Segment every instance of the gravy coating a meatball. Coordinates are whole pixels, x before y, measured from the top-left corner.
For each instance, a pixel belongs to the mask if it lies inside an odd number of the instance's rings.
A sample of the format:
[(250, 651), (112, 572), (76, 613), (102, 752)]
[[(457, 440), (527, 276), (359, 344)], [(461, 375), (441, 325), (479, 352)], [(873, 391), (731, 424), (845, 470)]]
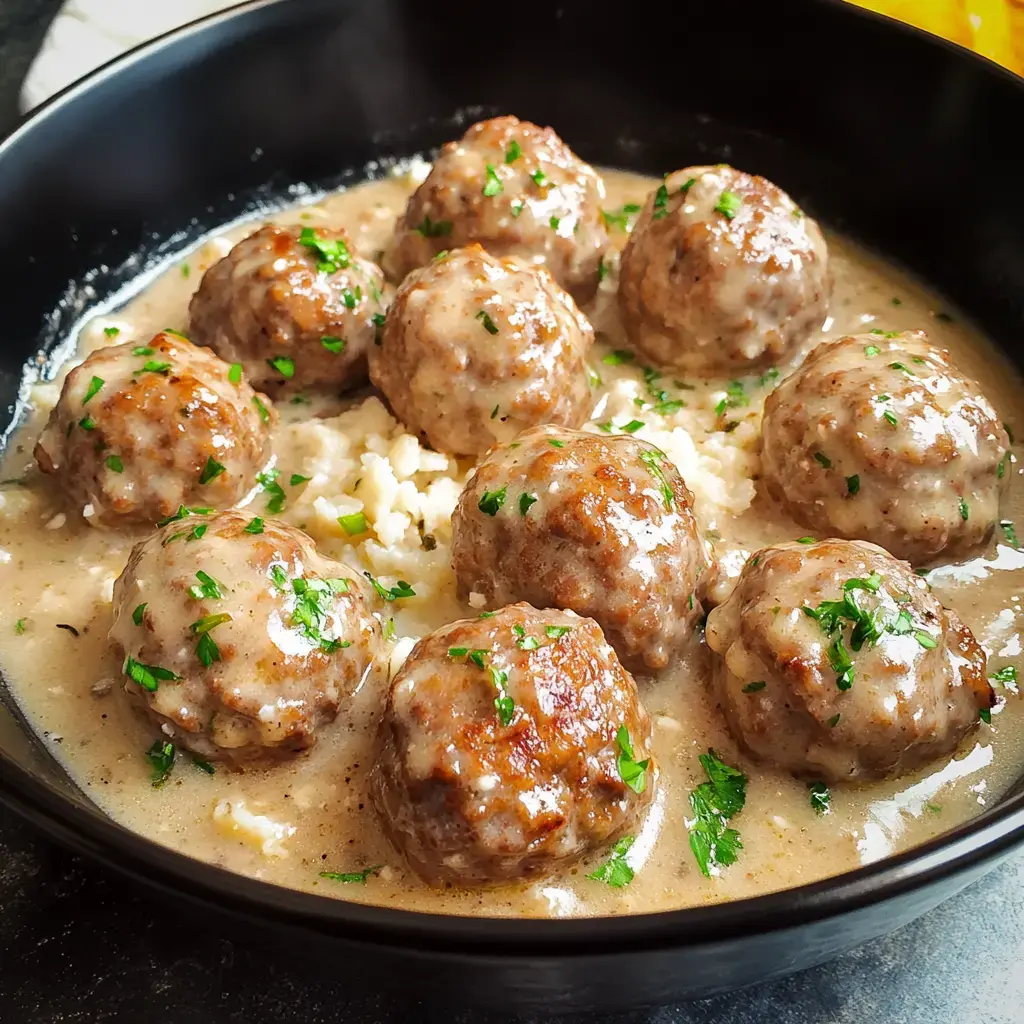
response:
[(444, 145), (428, 177), (412, 196), (398, 224), (385, 266), (396, 279), (429, 262), (437, 252), (477, 242), (496, 256), (516, 255), (531, 263), (545, 265), (557, 282), (582, 302), (594, 294), (598, 286), (600, 260), (608, 241), (600, 210), (605, 195), (604, 184), (593, 168), (581, 161), (552, 130), (507, 115), (474, 124), (460, 140)]
[(367, 374), (367, 356), (383, 317), (384, 274), (374, 263), (359, 257), (343, 232), (321, 228), (266, 225), (236, 244), (229, 253), (207, 271), (190, 304), (190, 332), (196, 342), (208, 346), (229, 363), (241, 363), (251, 383), (260, 388), (313, 388), (341, 390), (365, 382)]
[(863, 334), (823, 344), (767, 398), (763, 423), (762, 472), (767, 491), (801, 522), (828, 535), (869, 540), (918, 565), (937, 556), (962, 553), (986, 539), (998, 519), (999, 497), (1009, 439), (996, 413), (975, 382), (964, 376), (951, 362), (948, 353), (929, 345), (924, 332), (906, 332), (897, 335)]
[(595, 619), (627, 669), (636, 672), (662, 670), (693, 635), (702, 607), (694, 589), (708, 563), (692, 509), (692, 496), (671, 461), (656, 447), (630, 436), (604, 436), (544, 426), (525, 431), (512, 444), (494, 448), (467, 484), (452, 517), (452, 562), (461, 599), (479, 593), (490, 609), (521, 600), (538, 607), (562, 607)]
[(993, 703), (983, 650), (954, 612), (943, 607), (912, 568), (871, 543), (830, 539), (813, 544), (789, 543), (764, 548), (749, 559), (732, 594), (708, 616), (706, 643), (716, 655), (713, 672), (718, 697), (735, 737), (753, 754), (801, 777), (841, 782), (903, 774), (953, 750)]
[(277, 419), (271, 401), (258, 394), (222, 360), (176, 333), (164, 331), (146, 345), (123, 344), (97, 350), (67, 375), (59, 399), (36, 446), (35, 455), (41, 470), (57, 478), (71, 506), (81, 510), (91, 524), (153, 523), (181, 506), (222, 507), (235, 503), (253, 486), (254, 478), (270, 457), (270, 427)]
[(433, 448), (456, 456), (483, 453), (496, 442), (509, 441), (525, 427), (545, 422), (579, 427), (588, 417), (592, 402), (584, 357), (595, 339), (592, 327), (570, 296), (557, 285), (542, 267), (531, 268), (514, 258), (495, 258), (477, 244), (453, 251), (406, 278), (397, 292), (384, 326), (380, 343), (370, 353), (370, 373), (374, 384), (384, 393), (396, 415), (411, 429), (421, 433)]
[(648, 199), (621, 256), (618, 300), (623, 323), (630, 344), (658, 365), (701, 376), (734, 375), (783, 360), (798, 348), (824, 319), (831, 289), (826, 243), (816, 222), (802, 213), (787, 194), (767, 180), (723, 165), (712, 167), (689, 167), (671, 173)]
[(248, 762), (282, 759), (314, 745), (318, 732), (334, 719), (342, 701), (362, 685), (380, 645), (380, 630), (368, 607), (361, 576), (344, 564), (320, 556), (309, 537), (284, 523), (232, 511), (206, 516), (183, 509), (152, 536), (136, 545), (114, 589), (114, 619), (110, 635), (124, 654), (125, 690), (171, 740), (205, 758), (241, 766)]
[(651, 758), (651, 728), (632, 677), (622, 668), (596, 623), (573, 614), (517, 604), (480, 618), (455, 622), (422, 638), (394, 679), (378, 736), (369, 785), (385, 832), (417, 873), (434, 885), (485, 886), (544, 876), (617, 839), (638, 824), (656, 789), (657, 771)]

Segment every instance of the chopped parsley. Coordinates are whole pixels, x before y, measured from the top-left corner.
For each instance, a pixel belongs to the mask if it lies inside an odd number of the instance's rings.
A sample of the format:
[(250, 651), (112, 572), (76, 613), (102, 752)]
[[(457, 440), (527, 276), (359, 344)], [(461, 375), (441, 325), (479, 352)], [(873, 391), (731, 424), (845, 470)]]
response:
[(299, 243), (307, 247), (320, 258), (316, 267), (318, 271), (330, 274), (349, 266), (351, 255), (346, 242), (341, 238), (330, 240), (319, 238), (314, 228), (304, 227), (300, 234)]
[(988, 708), (983, 708), (979, 710), (979, 719), (986, 724), (991, 725), (991, 710)]
[(641, 212), (642, 207), (634, 203), (626, 203), (619, 211), (609, 211), (602, 209), (601, 214), (606, 225), (609, 230), (618, 230), (626, 232), (630, 229), (630, 219)]
[(891, 425), (896, 426), (898, 422), (896, 415), (890, 410), (885, 410), (883, 414), (883, 418)]
[(535, 171), (530, 174), (530, 177), (537, 186), (539, 188), (544, 188), (548, 186), (549, 180), (545, 173), (538, 167)]
[(338, 522), (348, 536), (357, 536), (366, 533), (368, 529), (367, 519), (363, 512), (358, 512), (338, 517)]
[(148, 605), (148, 601), (137, 605), (132, 614), (133, 623), (137, 626), (141, 626), (143, 624), (145, 611)]
[(834, 728), (838, 725), (841, 718), (841, 713), (837, 713), (826, 721), (830, 729)]
[(344, 289), (342, 295), (343, 303), (347, 309), (354, 309), (358, 303), (362, 300), (362, 292), (361, 287), (357, 285), (354, 290)]
[(226, 467), (215, 460), (212, 456), (208, 456), (207, 461), (201, 473), (199, 480), (200, 484), (204, 485), (209, 483), (221, 474), (225, 472)]
[(642, 421), (636, 420), (635, 419), (619, 428), (623, 433), (632, 434), (643, 428), (646, 424)]
[(694, 177), (690, 177), (687, 181), (682, 184), (678, 190), (678, 193), (683, 194), (687, 193), (690, 189), (698, 180)]
[(832, 467), (831, 459), (822, 452), (815, 452), (813, 456), (814, 458), (823, 468), (828, 469)]
[(192, 633), (199, 636), (196, 652), (200, 661), (205, 667), (209, 667), (216, 661), (221, 661), (220, 650), (210, 635), (210, 631), (216, 627), (231, 620), (231, 615), (227, 613), (218, 613), (205, 616), (190, 625), (190, 629)]
[(512, 140), (505, 152), (505, 164), (512, 164), (521, 157), (522, 153), (521, 147), (517, 140)]
[(266, 360), (267, 364), (285, 379), (293, 379), (295, 372), (295, 362), (291, 357), (283, 356), (278, 356)]
[(132, 356), (145, 356), (152, 355), (155, 351), (152, 347), (146, 346), (138, 346), (132, 349)]
[(157, 528), (162, 528), (173, 522), (179, 521), (190, 516), (200, 516), (209, 515), (214, 509), (206, 507), (195, 507), (189, 508), (181, 504), (175, 513), (160, 520), (156, 524)]
[(479, 320), (487, 332), (492, 335), (496, 335), (499, 331), (499, 329), (486, 310), (480, 309), (475, 315), (475, 319)]
[(846, 478), (847, 491), (852, 496), (858, 495), (860, 488), (860, 476), (855, 474)]
[(1006, 540), (1012, 547), (1016, 548), (1020, 547), (1014, 526), (1011, 520), (1005, 519), (998, 522), (1004, 532)]
[(141, 372), (150, 372), (163, 375), (167, 375), (171, 369), (172, 363), (165, 361), (147, 360), (143, 366)]
[(87, 404), (101, 389), (105, 383), (104, 379), (97, 376), (93, 376), (87, 390), (82, 402), (83, 406)]
[(560, 219), (557, 215), (552, 215), (549, 219), (549, 227), (553, 230), (557, 232), (560, 224)]
[(315, 577), (305, 578), (301, 577), (291, 580), (291, 589), (296, 601), (292, 614), (292, 624), (301, 628), (302, 634), (309, 640), (318, 645), (322, 651), (329, 654), (351, 646), (351, 641), (346, 641), (324, 637), (322, 631), (326, 622), (328, 611), (323, 602), (337, 594), (348, 593), (350, 580), (339, 578), (320, 579)]
[(817, 543), (817, 538), (810, 536), (803, 536), (805, 537), (798, 538), (796, 542), (798, 543), (807, 545)]
[(197, 768), (206, 774), (211, 775), (215, 774), (214, 766), (210, 763), (200, 758), (194, 754), (189, 754), (190, 759), (195, 766)]
[(149, 692), (156, 692), (160, 681), (175, 681), (181, 678), (171, 671), (162, 667), (146, 665), (128, 656), (123, 665), (123, 673), (130, 679)]
[(635, 877), (635, 873), (626, 860), (626, 856), (635, 841), (635, 836), (626, 836), (616, 842), (608, 859), (591, 873), (585, 876), (589, 879), (603, 882), (614, 888), (622, 888), (629, 884)]
[(269, 574), (272, 581), (278, 590), (286, 590), (288, 586), (288, 577), (283, 567), (279, 564), (272, 564), (269, 569)]
[(370, 582), (382, 600), (390, 602), (415, 596), (415, 592), (408, 582), (402, 580), (398, 580), (395, 586), (389, 589), (385, 587), (367, 571), (363, 573)]
[(667, 205), (669, 196), (667, 187), (663, 182), (656, 191), (653, 204), (652, 220), (658, 220), (664, 218), (668, 214)]
[(657, 449), (645, 449), (640, 452), (639, 457), (659, 485), (659, 488), (667, 509), (671, 511), (674, 505), (675, 495), (670, 482), (661, 464), (667, 457)]
[(174, 744), (164, 740), (156, 740), (144, 755), (149, 762), (152, 770), (151, 779), (153, 787), (161, 787), (169, 776), (173, 767), (176, 751)]
[(1015, 666), (1007, 665), (997, 671), (989, 678), (991, 682), (1004, 686), (1015, 693), (1018, 691), (1017, 682), (1017, 671)]
[(334, 354), (340, 354), (344, 349), (346, 344), (345, 339), (336, 336), (325, 335), (321, 337), (321, 344), (324, 349)]
[(634, 354), (626, 350), (614, 350), (603, 357), (602, 362), (607, 365), (612, 366), (616, 366), (631, 362), (635, 359)]
[(493, 165), (489, 163), (485, 167), (486, 175), (485, 182), (481, 193), (486, 197), (492, 197), (503, 192), (503, 185)]
[[(267, 423), (269, 419), (269, 412), (264, 404), (258, 396), (254, 396), (252, 401), (263, 423)], [(299, 404), (299, 399), (292, 399), (292, 404)]]
[(495, 491), (485, 491), (478, 504), (478, 507), (480, 511), (490, 516), (495, 516), (504, 503), (507, 495), (507, 485)]
[(192, 584), (188, 590), (189, 596), (196, 600), (218, 600), (223, 598), (223, 585), (203, 570), (198, 570), (195, 575), (200, 584)]
[(433, 222), (430, 217), (425, 215), (422, 221), (414, 230), (425, 238), (447, 236), (451, 234), (453, 225), (451, 221), (441, 221)]
[[(565, 447), (565, 443), (563, 441), (555, 439), (549, 439), (549, 445), (555, 448), (562, 449)], [(517, 445), (512, 445), (509, 447), (517, 447)]]
[(113, 338), (118, 336), (120, 332), (120, 328), (113, 326), (108, 326), (103, 329), (104, 335), (109, 338)]
[(517, 624), (513, 626), (513, 631), (517, 637), (516, 644), (520, 649), (529, 651), (538, 649), (540, 646), (540, 641), (535, 637), (528, 635), (522, 625)]
[(831, 812), (831, 796), (829, 788), (821, 781), (808, 784), (810, 800), (811, 806), (817, 815), (823, 816)]
[(267, 511), (274, 515), (280, 514), (286, 501), (286, 494), (282, 486), (276, 482), (281, 472), (275, 468), (257, 474), (257, 482), (270, 497), (267, 506)]
[(958, 501), (958, 507), (960, 516), (963, 521), (967, 521), (969, 517), (969, 504), (961, 497)]
[(699, 759), (708, 780), (698, 785), (690, 794), (690, 803), (695, 816), (692, 822), (687, 822), (690, 847), (702, 873), (708, 878), (720, 868), (735, 863), (742, 845), (738, 831), (727, 826), (728, 821), (743, 808), (746, 798), (746, 776), (740, 771), (722, 762), (714, 750), (710, 748), (707, 753), (700, 755)]
[(289, 480), (289, 485), (294, 487), (308, 481), (311, 478), (297, 473), (292, 473)]
[(565, 626), (549, 625), (545, 627), (545, 632), (547, 637), (553, 639), (559, 639), (572, 631), (573, 627)]
[(534, 495), (524, 492), (520, 496), (518, 505), (521, 516), (526, 516), (530, 508), (539, 499)]
[(872, 358), (878, 355), (881, 351), (879, 347), (873, 344), (868, 344), (864, 349), (865, 356), (868, 358)]
[(635, 758), (634, 750), (627, 727), (623, 724), (619, 726), (616, 735), (616, 742), (620, 752), (617, 763), (620, 777), (625, 784), (636, 794), (641, 794), (645, 791), (647, 783), (646, 773), (650, 763), (650, 757), (638, 762)]
[(16, 621), (14, 630), (16, 635), (24, 635), (26, 628), (26, 618), (20, 618)]
[(369, 877), (379, 872), (386, 865), (382, 864), (376, 864), (361, 871), (351, 872), (320, 872), (319, 876), (336, 882), (348, 884), (366, 884)]
[(598, 269), (598, 277), (599, 281), (603, 281), (607, 277), (608, 269), (603, 255), (599, 258)]
[(747, 694), (758, 692), (766, 688), (767, 683), (763, 680), (757, 680), (749, 683), (744, 686), (741, 691), (742, 693)]
[(747, 407), (750, 403), (749, 397), (746, 395), (743, 383), (737, 380), (730, 383), (726, 389), (726, 396), (718, 402), (715, 408), (715, 412), (717, 416), (721, 417), (728, 408)]
[(240, 384), (242, 377), (242, 372), (243, 368), (241, 363), (232, 363), (229, 369), (228, 376), (229, 383)]
[(521, 200), (513, 200), (510, 205), (512, 217), (517, 219), (520, 215), (525, 207), (525, 202)]
[(779, 370), (773, 367), (771, 367), (762, 374), (758, 381), (758, 386), (764, 387), (778, 379), (780, 375)]
[(95, 429), (96, 425), (94, 420), (90, 416), (86, 416), (78, 421), (78, 426), (85, 431), (91, 431)]
[(730, 191), (723, 191), (714, 209), (730, 220), (736, 216), (743, 204), (741, 197)]
[(888, 368), (902, 372), (910, 376), (915, 376), (913, 372), (903, 363), (899, 361), (888, 364)]
[(244, 532), (251, 535), (258, 535), (264, 533), (264, 520), (260, 517), (255, 517), (244, 527)]
[(115, 473), (122, 474), (124, 468), (122, 459), (119, 455), (113, 454), (105, 458), (105, 464), (108, 469)]

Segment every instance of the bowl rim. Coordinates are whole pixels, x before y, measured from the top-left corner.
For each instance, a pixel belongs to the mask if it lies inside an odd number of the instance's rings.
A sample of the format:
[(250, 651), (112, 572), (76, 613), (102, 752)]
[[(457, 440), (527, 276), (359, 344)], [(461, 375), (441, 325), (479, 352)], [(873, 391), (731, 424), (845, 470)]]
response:
[[(172, 896), (215, 905), (241, 916), (271, 918), (282, 924), (363, 943), (422, 948), (425, 938), (437, 954), (580, 955), (694, 945), (757, 933), (768, 934), (861, 909), (966, 871), (994, 864), (1024, 841), (1024, 789), (956, 828), (901, 853), (815, 882), (721, 903), (626, 915), (576, 918), (531, 918), (449, 915), (370, 904), (288, 888), (220, 868), (160, 844), (125, 827), (96, 808), (75, 801), (0, 752), (0, 799), (53, 839)], [(63, 89), (26, 114), (0, 144), (0, 162), (29, 133), (99, 85), (181, 41), (229, 24), (238, 37), (256, 29), (263, 18), (283, 8), (288, 0), (249, 0), (190, 22), (131, 49)], [(984, 65), (984, 73), (1008, 79), (1019, 92), (1024, 109), (1024, 78), (973, 52), (917, 28), (840, 0), (803, 0), (832, 9), (839, 18), (865, 18), (919, 41), (917, 45), (942, 48), (956, 60)]]

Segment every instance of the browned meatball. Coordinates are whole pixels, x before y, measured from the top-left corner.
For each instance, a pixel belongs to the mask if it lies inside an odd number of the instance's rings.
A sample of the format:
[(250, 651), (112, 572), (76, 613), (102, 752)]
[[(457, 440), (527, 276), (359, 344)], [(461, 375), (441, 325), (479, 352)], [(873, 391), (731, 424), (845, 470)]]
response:
[(662, 670), (692, 635), (702, 609), (694, 589), (708, 562), (691, 507), (692, 496), (671, 461), (656, 447), (630, 436), (607, 437), (549, 426), (524, 431), (513, 443), (493, 450), (468, 482), (453, 515), (452, 562), (461, 599), (479, 593), (491, 609), (520, 599), (538, 607), (562, 607), (596, 619), (621, 660), (631, 671)]
[(706, 636), (715, 658), (715, 681), (719, 698), (734, 735), (754, 754), (802, 777), (845, 781), (905, 773), (953, 750), (993, 702), (984, 652), (954, 612), (944, 608), (912, 568), (871, 543), (829, 539), (815, 544), (788, 543), (765, 548), (749, 558), (735, 590), (708, 618)]
[(947, 352), (930, 346), (923, 331), (895, 335), (863, 334), (817, 346), (800, 368), (769, 396), (764, 410), (762, 467), (767, 490), (800, 521), (823, 533), (875, 541), (897, 556), (922, 564), (940, 554), (962, 553), (987, 538), (998, 518), (999, 495), (1009, 441), (996, 413), (975, 382), (964, 376), (951, 362)]
[(420, 432), (435, 449), (459, 456), (485, 452), (494, 442), (508, 441), (526, 426), (545, 422), (578, 426), (587, 420), (592, 405), (584, 358), (595, 337), (589, 321), (543, 268), (531, 268), (512, 258), (498, 259), (476, 244), (450, 253), (406, 278), (396, 295), (385, 324), (380, 345), (370, 352), (370, 376), (387, 398), (396, 414), (411, 430)]
[(654, 363), (684, 372), (708, 376), (737, 374), (787, 358), (825, 318), (831, 286), (826, 243), (815, 221), (802, 214), (787, 194), (765, 179), (720, 164), (714, 167), (689, 167), (671, 173), (647, 201), (621, 257), (619, 304), (629, 342)]
[(603, 182), (592, 167), (582, 162), (552, 130), (507, 115), (474, 124), (459, 141), (445, 144), (425, 181), (412, 196), (398, 224), (385, 266), (396, 279), (429, 262), (437, 252), (477, 241), (496, 256), (515, 255), (546, 266), (556, 281), (582, 302), (597, 290), (600, 260), (608, 240), (599, 210), (605, 194)]
[(41, 470), (57, 477), (71, 505), (83, 511), (90, 524), (118, 525), (128, 522), (152, 523), (182, 506), (223, 507), (235, 503), (252, 487), (255, 476), (270, 457), (270, 429), (277, 416), (269, 400), (259, 395), (223, 361), (173, 332), (162, 332), (146, 346), (124, 344), (98, 350), (70, 372), (34, 452)]
[(287, 757), (315, 744), (319, 730), (334, 719), (341, 702), (361, 686), (380, 643), (379, 628), (368, 610), (360, 575), (342, 563), (320, 557), (309, 537), (284, 523), (232, 511), (209, 516), (179, 515), (135, 548), (114, 589), (114, 619), (110, 634), (124, 654), (125, 689), (170, 739), (204, 757), (236, 763)]
[(244, 239), (206, 272), (190, 304), (190, 329), (195, 342), (208, 346), (229, 363), (240, 363), (254, 386), (343, 389), (366, 381), (366, 357), (383, 316), (383, 273), (375, 264), (358, 256), (343, 232), (319, 228), (266, 225)]
[(620, 837), (637, 823), (656, 789), (657, 771), (651, 759), (650, 720), (639, 700), (634, 680), (621, 666), (596, 623), (568, 612), (542, 611), (520, 603), (485, 617), (454, 622), (420, 640), (394, 679), (379, 732), (370, 788), (385, 831), (415, 870), (430, 883), (480, 886), (543, 876)]

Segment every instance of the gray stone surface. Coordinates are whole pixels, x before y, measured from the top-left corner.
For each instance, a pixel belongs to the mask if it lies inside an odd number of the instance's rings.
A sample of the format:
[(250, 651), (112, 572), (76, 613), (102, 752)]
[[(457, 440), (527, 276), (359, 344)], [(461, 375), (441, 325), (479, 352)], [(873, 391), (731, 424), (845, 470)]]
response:
[[(260, 1024), (266, 1020), (278, 1024), (395, 1023), (496, 1024), (505, 1018), (492, 1015), (439, 1013), (430, 1007), (395, 1000), (393, 994), (355, 994), (342, 964), (330, 979), (297, 973), (268, 955), (240, 947), (203, 929), (168, 920), (160, 906), (105, 870), (66, 853), (36, 835), (9, 812), (0, 807), (0, 1021), (12, 1024), (180, 1024)], [(766, 986), (681, 1006), (617, 1017), (626, 1024), (1019, 1024), (1024, 1021), (1024, 856), (1019, 856), (947, 904), (890, 937), (872, 943), (832, 963)], [(17, 88), (60, 0), (0, 0), (0, 133), (8, 130), (15, 116)]]

